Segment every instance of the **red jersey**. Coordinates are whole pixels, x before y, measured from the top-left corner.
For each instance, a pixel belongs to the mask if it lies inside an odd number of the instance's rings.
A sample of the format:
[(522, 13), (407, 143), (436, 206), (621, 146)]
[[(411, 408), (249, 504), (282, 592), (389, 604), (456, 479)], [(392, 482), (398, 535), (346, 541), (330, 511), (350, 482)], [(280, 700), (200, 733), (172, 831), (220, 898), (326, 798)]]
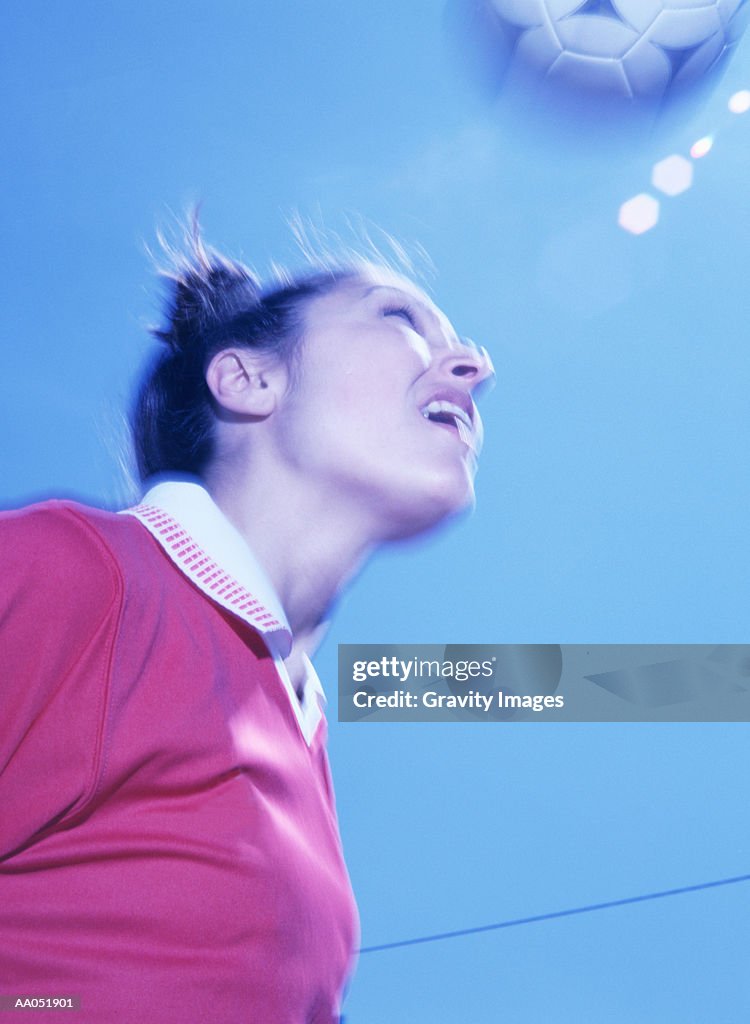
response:
[[(136, 519), (64, 502), (49, 502), (0, 517), (3, 570), (0, 598), (0, 994), (80, 998), (79, 1022), (269, 1024), (330, 1024), (335, 1021), (356, 938), (355, 912), (339, 838), (324, 742), (324, 717), (308, 740), (260, 633), (231, 604), (247, 606), (247, 592), (230, 585), (228, 602), (210, 600)], [(35, 1020), (59, 1020), (59, 1013), (35, 1011)]]

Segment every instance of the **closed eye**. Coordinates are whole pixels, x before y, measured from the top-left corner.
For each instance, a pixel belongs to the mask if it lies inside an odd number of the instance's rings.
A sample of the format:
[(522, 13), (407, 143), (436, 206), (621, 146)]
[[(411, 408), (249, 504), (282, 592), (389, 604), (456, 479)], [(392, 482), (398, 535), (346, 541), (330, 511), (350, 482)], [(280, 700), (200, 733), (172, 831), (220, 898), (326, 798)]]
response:
[(416, 316), (412, 308), (407, 305), (398, 305), (400, 306), (388, 307), (382, 311), (384, 316), (398, 316), (405, 320), (413, 330), (418, 331), (418, 326)]

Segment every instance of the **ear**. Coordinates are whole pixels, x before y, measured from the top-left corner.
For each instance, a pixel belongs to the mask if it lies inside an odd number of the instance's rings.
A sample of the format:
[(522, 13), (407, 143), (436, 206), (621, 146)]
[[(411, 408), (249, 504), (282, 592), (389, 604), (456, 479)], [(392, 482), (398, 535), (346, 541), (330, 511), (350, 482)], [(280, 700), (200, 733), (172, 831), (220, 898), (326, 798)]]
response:
[(265, 418), (274, 411), (287, 386), (287, 371), (281, 363), (269, 360), (268, 354), (254, 352), (241, 348), (231, 348), (220, 351), (211, 360), (206, 371), (206, 382), (213, 397), (219, 406), (229, 412), (244, 416)]

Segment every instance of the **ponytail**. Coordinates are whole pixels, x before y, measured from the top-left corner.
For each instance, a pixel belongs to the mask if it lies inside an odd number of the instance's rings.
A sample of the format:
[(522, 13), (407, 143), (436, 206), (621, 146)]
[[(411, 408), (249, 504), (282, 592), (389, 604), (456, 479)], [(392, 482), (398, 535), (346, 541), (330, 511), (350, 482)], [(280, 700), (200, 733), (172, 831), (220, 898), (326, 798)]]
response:
[(210, 359), (225, 347), (237, 345), (273, 353), (288, 361), (302, 333), (302, 300), (325, 292), (357, 272), (351, 267), (312, 273), (264, 292), (256, 275), (244, 264), (228, 258), (204, 244), (195, 218), (182, 251), (176, 252), (161, 241), (172, 266), (161, 274), (169, 288), (163, 325), (151, 332), (161, 345), (142, 379), (132, 410), (131, 425), (137, 468), (141, 479), (167, 471), (202, 475), (214, 452), (215, 404), (204, 377)]

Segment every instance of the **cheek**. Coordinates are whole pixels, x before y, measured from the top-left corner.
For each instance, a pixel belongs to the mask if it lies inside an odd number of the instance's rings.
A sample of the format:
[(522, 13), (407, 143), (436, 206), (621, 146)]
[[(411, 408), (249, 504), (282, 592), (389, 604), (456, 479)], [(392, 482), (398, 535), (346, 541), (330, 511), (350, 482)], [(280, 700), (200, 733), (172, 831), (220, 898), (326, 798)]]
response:
[(419, 427), (415, 413), (414, 385), (430, 365), (430, 353), (426, 342), (415, 335), (412, 340), (399, 336), (393, 344), (390, 337), (379, 334), (340, 339), (334, 350), (318, 342), (316, 349), (308, 350), (308, 360), (302, 364), (295, 401), (295, 430), (298, 442), (308, 449), (312, 444), (320, 457), (339, 455), (348, 463), (356, 455), (367, 462), (368, 453), (374, 457), (411, 437), (412, 427)]
[(325, 381), (310, 381), (304, 395), (297, 401), (291, 421), (294, 442), (300, 452), (305, 451), (317, 461), (329, 462), (342, 460), (348, 463), (357, 452), (360, 459), (370, 450), (377, 446), (379, 437), (384, 431), (384, 425), (394, 421), (393, 407), (386, 407), (384, 394), (377, 388), (364, 386), (359, 374), (341, 368), (339, 373)]
[(419, 367), (420, 371), (424, 372), (430, 368), (432, 361), (433, 355), (426, 340), (419, 335), (413, 334), (409, 340), (409, 347), (413, 355), (414, 365)]
[(416, 374), (405, 372), (403, 367), (381, 366), (370, 363), (364, 367), (359, 365), (343, 366), (335, 378), (329, 381), (319, 404), (321, 415), (326, 414), (339, 424), (344, 423), (354, 432), (368, 431), (375, 427), (385, 433), (391, 428), (402, 428), (404, 417), (409, 409), (410, 386)]

